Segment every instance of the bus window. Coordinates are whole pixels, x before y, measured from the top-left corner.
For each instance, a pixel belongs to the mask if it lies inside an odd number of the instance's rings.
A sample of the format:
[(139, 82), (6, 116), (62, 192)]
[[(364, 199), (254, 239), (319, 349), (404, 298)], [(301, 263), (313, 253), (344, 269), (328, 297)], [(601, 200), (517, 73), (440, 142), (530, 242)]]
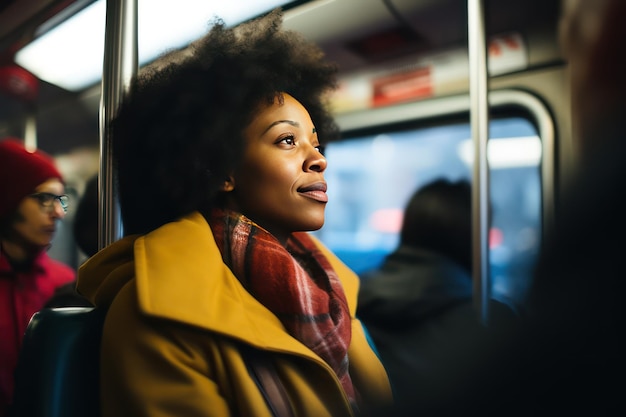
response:
[[(325, 174), (329, 185), (325, 226), (315, 234), (349, 266), (358, 274), (380, 265), (384, 257), (394, 249), (398, 243), (404, 208), (413, 192), (419, 187), (439, 177), (454, 180), (464, 178), (471, 179), (472, 173), (473, 148), (469, 123), (455, 123), (441, 126), (382, 131), (329, 144), (325, 149), (329, 164)], [(490, 229), (490, 275), (492, 296), (516, 306), (522, 306), (530, 283), (530, 271), (536, 258), (541, 238), (541, 144), (537, 130), (529, 120), (521, 117), (493, 119), (490, 123), (490, 138), (488, 152), (492, 222)]]

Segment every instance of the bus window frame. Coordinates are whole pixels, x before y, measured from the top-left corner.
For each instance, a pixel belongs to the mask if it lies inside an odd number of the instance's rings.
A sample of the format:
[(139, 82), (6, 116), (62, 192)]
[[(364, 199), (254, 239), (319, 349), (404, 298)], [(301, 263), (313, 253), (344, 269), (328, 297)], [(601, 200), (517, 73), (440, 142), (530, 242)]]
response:
[[(549, 110), (540, 98), (527, 91), (511, 89), (490, 90), (488, 95), (489, 109), (490, 113), (500, 116), (513, 114), (518, 117), (522, 113), (536, 126), (541, 145), (542, 154), (540, 163), (542, 196), (541, 194), (542, 209), (541, 224), (542, 235), (545, 239), (546, 232), (552, 228), (554, 223), (554, 196), (556, 175), (555, 122)], [(466, 118), (469, 122), (470, 100), (469, 94), (462, 94), (399, 104), (390, 106), (337, 114), (335, 119), (342, 133), (343, 140), (362, 135), (364, 131), (378, 129), (384, 126), (387, 131), (390, 126), (408, 124), (414, 125), (427, 123), (431, 124), (435, 119)]]

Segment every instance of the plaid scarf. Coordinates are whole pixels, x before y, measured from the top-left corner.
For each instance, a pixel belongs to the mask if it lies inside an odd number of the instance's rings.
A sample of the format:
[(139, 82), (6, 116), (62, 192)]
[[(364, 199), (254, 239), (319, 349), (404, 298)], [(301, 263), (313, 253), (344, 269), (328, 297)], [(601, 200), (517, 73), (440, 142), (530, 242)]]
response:
[(356, 405), (356, 394), (348, 370), (349, 365), (347, 352), (351, 339), (351, 320), (343, 288), (334, 270), (307, 233), (292, 233), (284, 248), (275, 237), (239, 213), (215, 209), (211, 212), (209, 223), (225, 263), (248, 291), (261, 303), (276, 315), (285, 327), (288, 333), (308, 347), (330, 365), (336, 374), (353, 407)]

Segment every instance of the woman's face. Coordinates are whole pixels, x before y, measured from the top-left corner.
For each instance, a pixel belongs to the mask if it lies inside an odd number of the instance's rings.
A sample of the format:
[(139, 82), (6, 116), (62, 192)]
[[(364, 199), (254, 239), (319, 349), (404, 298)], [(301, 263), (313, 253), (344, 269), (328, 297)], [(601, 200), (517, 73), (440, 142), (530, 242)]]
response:
[(284, 103), (280, 104), (276, 99), (272, 105), (263, 107), (244, 131), (245, 149), (241, 163), (223, 189), (229, 192), (227, 199), (229, 207), (240, 212), (270, 232), (281, 242), (285, 242), (289, 234), (296, 231), (307, 231), (320, 229), (324, 222), (324, 212), (327, 201), (326, 186), (323, 173), (326, 168), (326, 160), (320, 151), (318, 137), (308, 112), (298, 101), (288, 94), (284, 94)]
[[(13, 226), (13, 230), (14, 240), (19, 241), (28, 246), (41, 247), (45, 247), (50, 244), (56, 232), (57, 225), (57, 221), (65, 217), (65, 212), (58, 201), (55, 200), (51, 208), (43, 207), (37, 199), (32, 197), (25, 197), (20, 203), (18, 207), (19, 218)], [(48, 193), (56, 195), (60, 195), (64, 193), (64, 184), (57, 178), (48, 180), (35, 188), (34, 193)]]

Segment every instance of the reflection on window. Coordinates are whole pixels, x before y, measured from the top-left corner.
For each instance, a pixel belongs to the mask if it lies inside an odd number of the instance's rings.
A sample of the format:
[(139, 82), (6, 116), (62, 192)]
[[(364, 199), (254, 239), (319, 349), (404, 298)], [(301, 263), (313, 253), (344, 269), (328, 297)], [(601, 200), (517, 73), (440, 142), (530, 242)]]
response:
[[(315, 234), (349, 266), (358, 274), (378, 266), (386, 255), (397, 247), (404, 208), (414, 190), (441, 176), (453, 180), (463, 178), (472, 179), (473, 148), (469, 123), (444, 126), (388, 132), (329, 144), (326, 150), (328, 165), (326, 172), (329, 200), (327, 207), (325, 226)], [(530, 281), (530, 274), (539, 248), (541, 232), (541, 183), (540, 179), (541, 145), (535, 128), (528, 120), (521, 118), (491, 120), (488, 159), (490, 170), (490, 195), (492, 207), (492, 225), (489, 238), (490, 276), (493, 296), (519, 305), (523, 304)]]

